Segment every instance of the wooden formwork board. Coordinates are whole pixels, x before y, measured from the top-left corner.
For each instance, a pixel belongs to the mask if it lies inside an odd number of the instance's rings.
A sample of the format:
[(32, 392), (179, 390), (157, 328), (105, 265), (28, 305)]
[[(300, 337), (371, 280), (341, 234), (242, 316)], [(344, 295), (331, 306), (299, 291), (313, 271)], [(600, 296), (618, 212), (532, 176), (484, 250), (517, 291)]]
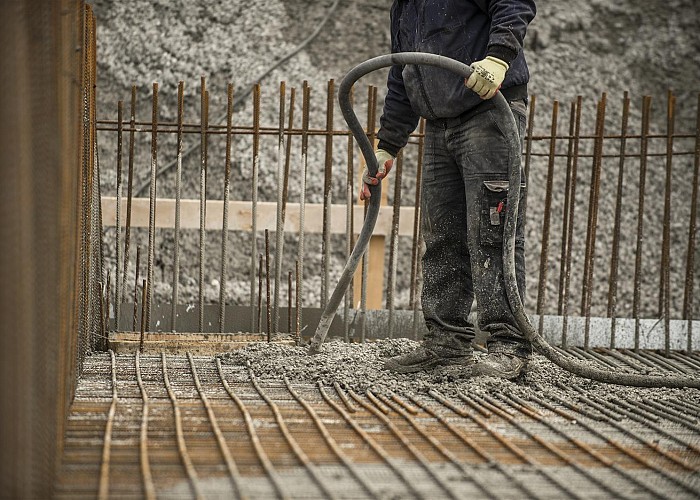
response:
[[(227, 352), (242, 348), (255, 343), (266, 343), (267, 339), (265, 334), (232, 333), (173, 333), (155, 332), (143, 334), (143, 352), (150, 353), (158, 353), (163, 352), (171, 354), (183, 354), (187, 352), (199, 355), (208, 355)], [(109, 336), (108, 347), (116, 353), (134, 353), (141, 348), (141, 332), (112, 332)], [(270, 341), (279, 344), (292, 345), (296, 342), (289, 336), (275, 337)]]

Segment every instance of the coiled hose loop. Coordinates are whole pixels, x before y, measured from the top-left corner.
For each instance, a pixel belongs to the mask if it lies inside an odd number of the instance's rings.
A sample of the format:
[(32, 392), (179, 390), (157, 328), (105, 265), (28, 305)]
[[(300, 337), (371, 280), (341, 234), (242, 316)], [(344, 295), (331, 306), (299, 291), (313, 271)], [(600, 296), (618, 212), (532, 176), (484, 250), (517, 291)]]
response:
[[(508, 145), (514, 153), (509, 168), (509, 188), (507, 198), (503, 253), (505, 289), (511, 309), (522, 333), (535, 350), (563, 369), (576, 375), (601, 382), (626, 386), (679, 388), (684, 387), (700, 388), (700, 378), (675, 375), (666, 376), (637, 374), (607, 371), (596, 368), (562, 355), (546, 342), (531, 324), (525, 312), (518, 290), (515, 271), (515, 238), (521, 179), (521, 145), (517, 130), (517, 125), (506, 100), (499, 91), (492, 99), (499, 112), (498, 117), (500, 129), (513, 131), (507, 136)], [(344, 117), (360, 148), (371, 176), (375, 177), (378, 169), (373, 148), (353, 110), (350, 101), (350, 91), (355, 82), (368, 73), (388, 66), (409, 64), (436, 66), (453, 72), (467, 79), (473, 70), (464, 63), (442, 56), (426, 53), (404, 52), (375, 57), (356, 66), (347, 74), (340, 84), (338, 99)], [(367, 247), (379, 213), (382, 183), (370, 187), (371, 195), (365, 221), (355, 246), (338, 283), (325, 308), (309, 348), (310, 355), (318, 353), (359, 262)]]

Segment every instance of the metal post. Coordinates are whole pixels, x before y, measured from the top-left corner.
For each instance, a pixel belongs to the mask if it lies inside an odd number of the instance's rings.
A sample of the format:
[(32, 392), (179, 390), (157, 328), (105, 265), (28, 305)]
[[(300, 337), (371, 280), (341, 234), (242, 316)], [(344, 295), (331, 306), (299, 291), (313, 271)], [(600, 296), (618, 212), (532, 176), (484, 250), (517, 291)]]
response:
[(394, 314), (395, 310), (394, 297), (397, 269), (398, 257), (399, 231), (401, 200), (401, 187), (403, 164), (403, 151), (400, 151), (396, 159), (396, 165), (394, 177), (394, 185), (393, 208), (391, 233), (390, 242), (389, 269), (387, 284), (387, 292), (386, 306), (389, 311), (388, 330), (388, 337), (393, 339), (394, 325)]
[(207, 135), (208, 121), (208, 94), (206, 88), (206, 80), (204, 76), (201, 77), (200, 114), (200, 214), (199, 237), (199, 311), (198, 331), (202, 333), (204, 324), (204, 266), (206, 242), (206, 199), (207, 165), (208, 141)]
[(628, 130), (628, 122), (630, 99), (627, 91), (625, 91), (623, 101), (622, 119), (620, 145), (620, 157), (616, 198), (612, 246), (608, 298), (608, 315), (611, 319), (611, 331), (610, 348), (614, 349), (616, 345), (616, 321), (617, 287), (619, 255), (620, 233), (623, 189), (624, 168), (626, 149), (626, 142)]
[(250, 296), (251, 318), (251, 332), (259, 331), (256, 328), (256, 314), (254, 313), (255, 295), (256, 257), (258, 253), (257, 246), (257, 219), (258, 185), (259, 166), (260, 159), (259, 155), (260, 137), (260, 111), (261, 89), (259, 82), (254, 88), (253, 111), (253, 158), (251, 182), (251, 205), (252, 209), (251, 222), (251, 258), (250, 281)]
[(328, 292), (330, 276), (330, 247), (331, 233), (330, 229), (331, 225), (332, 181), (333, 126), (334, 110), (334, 79), (328, 80), (327, 91), (326, 130), (326, 143), (324, 169), (323, 210), (322, 258), (321, 295), (321, 302), (320, 306), (323, 310), (328, 300)]
[(157, 143), (158, 109), (158, 83), (154, 81), (153, 86), (152, 121), (151, 138), (151, 179), (149, 201), (149, 220), (148, 241), (147, 274), (148, 292), (146, 306), (146, 328), (150, 329), (150, 322), (152, 299), (153, 270), (155, 249), (155, 224), (156, 210), (157, 152), (158, 154)]
[(640, 289), (641, 285), (643, 241), (645, 192), (647, 160), (647, 155), (651, 101), (651, 96), (644, 96), (642, 108), (642, 125), (640, 143), (639, 199), (638, 197), (637, 230), (634, 282), (633, 293), (633, 315), (635, 322), (634, 347), (635, 352), (639, 352), (640, 330)]
[(666, 175), (665, 180), (664, 203), (663, 233), (662, 240), (662, 255), (660, 273), (659, 316), (663, 318), (664, 323), (665, 355), (668, 356), (670, 352), (670, 236), (671, 214), (672, 172), (673, 146), (675, 99), (673, 93), (669, 90), (667, 96), (667, 126), (666, 149)]
[(548, 265), (549, 243), (552, 197), (552, 192), (556, 146), (556, 140), (558, 120), (559, 102), (555, 100), (553, 103), (550, 139), (548, 167), (547, 174), (543, 220), (542, 239), (540, 261), (540, 269), (537, 302), (537, 307), (536, 311), (539, 316), (539, 330), (542, 334), (544, 315), (544, 305), (546, 292), (547, 270)]
[(114, 303), (115, 323), (115, 328), (118, 332), (120, 326), (121, 294), (120, 268), (121, 262), (121, 214), (122, 192), (122, 144), (123, 122), (123, 101), (118, 101), (117, 134), (117, 157), (116, 212), (116, 250), (115, 297)]
[(590, 319), (590, 314), (592, 290), (592, 285), (595, 263), (595, 247), (601, 170), (602, 164), (603, 145), (606, 104), (606, 96), (604, 92), (598, 105), (598, 114), (596, 122), (596, 141), (595, 141), (589, 204), (588, 226), (586, 248), (586, 255), (584, 263), (584, 280), (582, 294), (582, 312), (585, 316), (584, 348), (589, 349)]
[(562, 315), (563, 319), (562, 330), (562, 339), (561, 343), (563, 348), (567, 348), (568, 320), (568, 311), (571, 270), (571, 259), (573, 239), (573, 227), (575, 211), (575, 196), (576, 190), (579, 147), (580, 129), (582, 106), (582, 96), (578, 96), (574, 105), (572, 102), (572, 113), (575, 113), (575, 117), (573, 141), (573, 153), (571, 161), (571, 172), (570, 199), (569, 210), (567, 215), (568, 223), (566, 254), (564, 261), (565, 268), (564, 293), (562, 307)]
[(171, 331), (177, 332), (177, 308), (179, 292), (180, 263), (179, 248), (180, 239), (181, 197), (182, 161), (184, 104), (184, 82), (180, 81), (178, 85), (178, 105), (177, 128), (177, 148), (176, 171), (176, 189), (174, 243), (174, 257), (172, 291), (171, 318)]
[(229, 225), (228, 222), (231, 163), (232, 129), (233, 101), (233, 86), (230, 82), (227, 87), (227, 106), (226, 139), (225, 168), (224, 179), (223, 208), (223, 214), (221, 258), (221, 267), (219, 299), (220, 310), (219, 311), (219, 329), (220, 333), (224, 333), (226, 298), (228, 256)]
[[(353, 247), (354, 231), (354, 187), (355, 183), (354, 172), (353, 137), (351, 133), (348, 133), (347, 146), (347, 165), (346, 188), (346, 222), (345, 226), (346, 234), (346, 259), (350, 259)], [(349, 314), (350, 308), (354, 306), (353, 302), (354, 290), (354, 277), (352, 277), (344, 298), (344, 333), (345, 341), (349, 343), (350, 337), (350, 321)], [(353, 93), (351, 88), (349, 96), (351, 106), (353, 103)]]
[(305, 234), (305, 218), (306, 186), (309, 120), (310, 94), (310, 88), (307, 81), (304, 81), (303, 88), (302, 123), (302, 140), (301, 163), (299, 217), (299, 225), (298, 248), (297, 259), (299, 268), (297, 274), (297, 309), (296, 313), (297, 321), (297, 332), (300, 338), (300, 333), (302, 328), (303, 314), (302, 308), (303, 298), (304, 270)]
[(136, 87), (132, 86), (131, 91), (130, 114), (130, 128), (129, 135), (130, 139), (128, 157), (128, 174), (127, 197), (127, 207), (126, 222), (125, 237), (124, 260), (122, 282), (122, 296), (118, 299), (123, 303), (125, 292), (130, 253), (130, 239), (131, 219), (132, 205), (133, 183), (134, 153), (135, 117)]
[[(284, 148), (285, 150), (284, 129), (286, 91), (286, 84), (284, 81), (280, 83), (279, 94), (279, 117), (278, 148), (277, 189), (276, 226), (275, 235), (276, 239), (275, 250), (275, 268), (273, 310), (273, 327), (276, 332), (279, 331), (279, 308), (282, 267), (284, 236), (284, 218), (285, 190), (286, 186)], [(290, 117), (292, 112), (290, 108)]]

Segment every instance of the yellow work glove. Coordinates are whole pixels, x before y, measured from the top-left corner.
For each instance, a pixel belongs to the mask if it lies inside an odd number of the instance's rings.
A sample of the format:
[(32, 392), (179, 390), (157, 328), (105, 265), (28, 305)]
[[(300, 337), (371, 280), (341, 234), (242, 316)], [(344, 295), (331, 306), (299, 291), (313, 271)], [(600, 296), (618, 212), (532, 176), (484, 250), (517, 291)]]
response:
[(359, 196), (361, 200), (368, 200), (371, 196), (369, 186), (373, 186), (379, 184), (380, 181), (388, 175), (393, 165), (394, 157), (386, 151), (382, 149), (377, 149), (375, 153), (378, 165), (378, 169), (376, 177), (371, 177), (367, 168), (364, 169), (361, 187)]
[(506, 71), (510, 68), (507, 63), (497, 58), (488, 55), (485, 59), (472, 63), (470, 67), (474, 70), (471, 76), (466, 80), (465, 85), (474, 91), (483, 99), (489, 99), (493, 97), (500, 87), (505, 77)]

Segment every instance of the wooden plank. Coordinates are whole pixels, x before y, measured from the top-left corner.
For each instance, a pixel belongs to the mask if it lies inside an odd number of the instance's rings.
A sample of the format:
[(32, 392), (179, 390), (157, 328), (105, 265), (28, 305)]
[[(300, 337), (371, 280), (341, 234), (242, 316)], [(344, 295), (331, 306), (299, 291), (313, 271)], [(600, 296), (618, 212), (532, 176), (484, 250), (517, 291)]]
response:
[[(263, 335), (247, 334), (211, 334), (189, 333), (151, 333), (144, 334), (143, 351), (150, 354), (164, 352), (171, 354), (183, 354), (187, 352), (198, 355), (212, 355), (243, 348), (251, 344), (267, 342)], [(109, 348), (116, 353), (134, 353), (140, 348), (140, 332), (111, 332), (109, 338)], [(277, 344), (294, 345), (295, 341), (288, 336), (272, 342)]]
[[(230, 201), (229, 206), (229, 230), (250, 231), (252, 227), (252, 210), (250, 201)], [(175, 228), (175, 199), (158, 199), (156, 205), (156, 219), (155, 224), (157, 228)], [(260, 234), (266, 229), (274, 232), (276, 225), (276, 202), (258, 202), (257, 209), (258, 216), (257, 230)], [(323, 204), (307, 203), (305, 207), (305, 233), (323, 233)], [(181, 229), (199, 229), (199, 200), (181, 200)], [(223, 223), (223, 200), (208, 200), (206, 211), (206, 227), (210, 230), (221, 230)], [(148, 227), (149, 203), (148, 198), (133, 198), (132, 203), (132, 227)], [(383, 206), (380, 211), (374, 234), (382, 236), (390, 236), (392, 219), (392, 206)], [(114, 227), (116, 223), (116, 197), (102, 197), (103, 226)], [(331, 225), (331, 234), (345, 234), (345, 217), (346, 205), (334, 203), (331, 207), (331, 220), (344, 222)], [(288, 203), (285, 225), (285, 232), (296, 233), (299, 229), (299, 203)], [(401, 221), (398, 233), (403, 236), (412, 236), (414, 207), (401, 207)], [(363, 221), (363, 206), (355, 206), (354, 215), (356, 221)], [(126, 199), (122, 199), (122, 214), (126, 214)], [(355, 234), (359, 234), (361, 224), (355, 223)]]

